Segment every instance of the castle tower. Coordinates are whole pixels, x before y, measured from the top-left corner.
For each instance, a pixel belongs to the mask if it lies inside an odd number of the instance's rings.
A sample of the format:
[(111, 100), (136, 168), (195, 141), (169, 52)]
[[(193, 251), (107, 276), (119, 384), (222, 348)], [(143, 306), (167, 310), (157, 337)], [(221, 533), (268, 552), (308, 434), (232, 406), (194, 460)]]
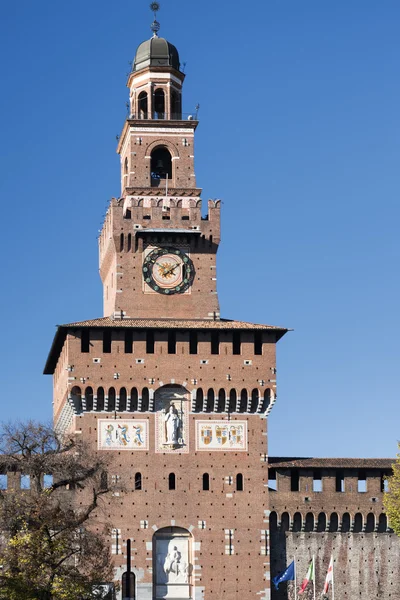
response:
[[(267, 466), (267, 416), (276, 398), (275, 344), (287, 331), (282, 328), (220, 318), (216, 286), (216, 254), (220, 240), (220, 202), (208, 201), (208, 216), (202, 219), (200, 193), (194, 175), (194, 140), (197, 118), (181, 113), (183, 76), (176, 47), (158, 36), (158, 23), (153, 23), (153, 37), (139, 46), (128, 81), (130, 93), (130, 112), (117, 145), (121, 161), (121, 197), (111, 201), (100, 238), (100, 272), (104, 287), (104, 317), (59, 326), (44, 371), (54, 376), (54, 422), (59, 430), (76, 432), (114, 458), (109, 475), (123, 484), (115, 502), (110, 502), (108, 520), (114, 529), (111, 544), (115, 562), (115, 578), (123, 584), (118, 598), (135, 597), (141, 600), (270, 599)], [(126, 554), (130, 547), (132, 576), (126, 574)]]

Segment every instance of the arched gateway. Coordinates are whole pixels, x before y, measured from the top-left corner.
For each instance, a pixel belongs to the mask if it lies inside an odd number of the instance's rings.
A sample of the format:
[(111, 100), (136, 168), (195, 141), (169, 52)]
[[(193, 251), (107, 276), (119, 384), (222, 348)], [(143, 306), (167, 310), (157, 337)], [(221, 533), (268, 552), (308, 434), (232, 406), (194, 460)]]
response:
[(177, 527), (166, 527), (156, 531), (153, 537), (153, 600), (162, 600), (167, 598), (172, 600), (193, 599), (192, 570), (193, 559), (192, 556), (192, 537), (189, 531), (183, 528)]

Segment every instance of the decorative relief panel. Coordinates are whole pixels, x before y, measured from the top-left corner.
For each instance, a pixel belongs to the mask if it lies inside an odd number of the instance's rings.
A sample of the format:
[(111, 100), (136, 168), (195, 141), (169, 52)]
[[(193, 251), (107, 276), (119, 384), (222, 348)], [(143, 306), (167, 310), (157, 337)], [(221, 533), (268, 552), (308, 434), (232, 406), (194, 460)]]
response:
[(109, 419), (105, 420), (98, 420), (98, 448), (102, 450), (149, 450), (148, 425), (148, 421), (132, 419), (126, 420), (114, 420)]
[(196, 421), (196, 451), (207, 450), (220, 451), (247, 451), (248, 446), (247, 429), (247, 421), (213, 421), (215, 420), (201, 421)]
[(178, 451), (185, 453), (189, 452), (188, 436), (189, 426), (189, 394), (186, 389), (181, 386), (165, 386), (156, 391), (155, 396), (155, 408), (156, 412), (155, 425), (155, 449), (156, 453), (173, 453)]

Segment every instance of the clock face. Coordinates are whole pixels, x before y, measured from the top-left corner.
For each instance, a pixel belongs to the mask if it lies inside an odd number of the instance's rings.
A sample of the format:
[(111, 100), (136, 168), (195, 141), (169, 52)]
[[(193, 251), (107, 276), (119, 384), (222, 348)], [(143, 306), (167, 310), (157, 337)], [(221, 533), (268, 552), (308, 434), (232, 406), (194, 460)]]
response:
[(156, 292), (168, 295), (185, 292), (191, 286), (194, 276), (194, 267), (192, 262), (188, 256), (180, 250), (172, 248), (156, 248), (145, 257), (143, 265), (143, 273), (144, 281)]

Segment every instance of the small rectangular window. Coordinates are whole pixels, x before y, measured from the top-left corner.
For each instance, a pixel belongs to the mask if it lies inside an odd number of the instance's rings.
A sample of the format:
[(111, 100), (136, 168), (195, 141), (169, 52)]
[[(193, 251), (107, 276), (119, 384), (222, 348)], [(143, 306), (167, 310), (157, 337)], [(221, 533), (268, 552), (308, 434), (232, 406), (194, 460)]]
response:
[(132, 330), (125, 330), (125, 337), (124, 341), (125, 347), (125, 353), (131, 354), (133, 351), (133, 334)]
[(299, 490), (299, 474), (298, 470), (294, 469), (291, 472), (291, 491), (294, 492), (298, 492)]
[(29, 475), (21, 475), (20, 480), (20, 488), (24, 490), (29, 490), (31, 486), (30, 477)]
[(262, 355), (263, 353), (263, 346), (262, 333), (260, 332), (255, 332), (254, 335), (254, 354), (257, 355)]
[(322, 484), (322, 480), (321, 473), (318, 471), (314, 471), (313, 476), (313, 492), (318, 493), (323, 491)]
[(168, 354), (176, 354), (176, 332), (174, 331), (169, 331), (168, 334)]
[(7, 474), (0, 474), (0, 490), (7, 490), (8, 486), (8, 479)]
[(276, 470), (274, 469), (269, 469), (268, 472), (268, 489), (271, 491), (277, 491), (277, 481)]
[(82, 329), (81, 336), (81, 352), (84, 353), (89, 353), (90, 351), (90, 338), (89, 329)]
[(341, 493), (343, 493), (345, 490), (345, 485), (344, 474), (341, 472), (337, 472), (336, 475), (336, 492)]
[(146, 334), (146, 353), (149, 354), (154, 354), (155, 343), (154, 336), (154, 332), (152, 331), (147, 331)]
[(234, 332), (233, 335), (233, 355), (240, 355), (241, 353), (241, 336), (240, 332)]
[(105, 329), (103, 332), (103, 353), (111, 353), (111, 343), (112, 339), (111, 330)]
[(190, 331), (189, 336), (189, 350), (190, 354), (197, 354), (198, 352), (198, 336), (196, 331)]
[(361, 471), (360, 471), (358, 475), (358, 481), (357, 490), (359, 493), (363, 493), (367, 492), (367, 482), (366, 473)]
[(216, 331), (211, 333), (211, 354), (216, 355), (220, 354), (219, 353), (219, 348), (220, 342), (219, 333), (220, 332)]

